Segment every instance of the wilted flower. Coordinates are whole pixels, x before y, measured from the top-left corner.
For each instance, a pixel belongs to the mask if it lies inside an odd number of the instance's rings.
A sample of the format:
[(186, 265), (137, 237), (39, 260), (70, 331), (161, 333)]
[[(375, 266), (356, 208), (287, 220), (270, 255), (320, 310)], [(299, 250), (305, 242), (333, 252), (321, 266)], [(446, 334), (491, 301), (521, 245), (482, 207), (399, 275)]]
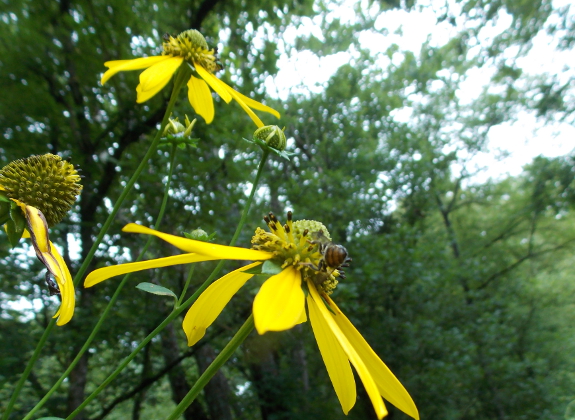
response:
[[(69, 270), (60, 254), (48, 237), (48, 228), (60, 222), (71, 208), (82, 188), (80, 177), (72, 164), (53, 154), (46, 154), (39, 156), (33, 156), (11, 162), (0, 170), (0, 223), (5, 225), (11, 243), (14, 247), (21, 237), (30, 237), (38, 258), (55, 278), (62, 300), (60, 308), (54, 317), (58, 317), (57, 325), (65, 325), (73, 316), (75, 303), (74, 286)], [(52, 293), (53, 288), (49, 286)]]

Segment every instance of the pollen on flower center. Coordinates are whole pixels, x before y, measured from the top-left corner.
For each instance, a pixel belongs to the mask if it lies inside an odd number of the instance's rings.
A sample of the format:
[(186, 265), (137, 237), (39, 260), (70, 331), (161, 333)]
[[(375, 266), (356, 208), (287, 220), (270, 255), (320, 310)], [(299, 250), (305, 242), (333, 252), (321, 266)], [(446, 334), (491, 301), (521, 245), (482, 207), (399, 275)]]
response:
[(191, 29), (181, 33), (176, 37), (170, 36), (163, 44), (163, 55), (181, 56), (191, 64), (196, 65), (200, 65), (211, 73), (214, 73), (223, 67), (219, 64), (217, 56), (214, 49), (209, 49), (208, 45), (203, 35), (197, 30)]
[(26, 205), (35, 207), (43, 213), (49, 226), (59, 223), (71, 208), (82, 189), (80, 182), (80, 177), (72, 164), (64, 160), (59, 156), (51, 154), (45, 154), (17, 160), (10, 163), (0, 170), (0, 184), (8, 198), (16, 200)]
[(322, 247), (321, 244), (331, 244), (331, 238), (327, 229), (321, 222), (306, 220), (292, 221), (292, 212), (287, 213), (287, 223), (282, 226), (273, 213), (263, 217), (271, 232), (257, 228), (252, 240), (253, 249), (274, 253), (274, 259), (282, 268), (293, 266), (302, 272), (304, 280), (313, 282), (322, 291), (328, 295), (332, 293), (338, 282), (335, 278), (341, 275), (337, 267), (330, 267), (325, 263), (324, 256), (320, 251)]

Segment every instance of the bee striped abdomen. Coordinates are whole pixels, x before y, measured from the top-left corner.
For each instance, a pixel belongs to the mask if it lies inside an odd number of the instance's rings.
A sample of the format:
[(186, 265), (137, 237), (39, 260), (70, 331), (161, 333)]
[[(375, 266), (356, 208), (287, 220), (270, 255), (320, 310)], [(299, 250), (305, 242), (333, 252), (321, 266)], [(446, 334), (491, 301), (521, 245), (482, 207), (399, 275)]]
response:
[(341, 245), (335, 244), (329, 244), (325, 250), (324, 257), (325, 262), (329, 267), (336, 268), (340, 266), (346, 261), (348, 257), (348, 253), (345, 247)]

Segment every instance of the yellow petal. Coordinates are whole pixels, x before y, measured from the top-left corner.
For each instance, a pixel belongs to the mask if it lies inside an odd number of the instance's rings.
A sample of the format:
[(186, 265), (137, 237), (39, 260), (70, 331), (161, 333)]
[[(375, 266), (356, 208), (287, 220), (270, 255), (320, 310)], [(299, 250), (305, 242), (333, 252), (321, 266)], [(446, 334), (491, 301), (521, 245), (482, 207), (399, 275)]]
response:
[(209, 124), (213, 121), (214, 115), (214, 108), (212, 95), (208, 86), (204, 80), (191, 76), (187, 85), (188, 87), (188, 98), (190, 103), (196, 112), (198, 114), (204, 118), (207, 124)]
[(31, 238), (37, 257), (46, 267), (54, 277), (58, 285), (62, 300), (60, 308), (54, 316), (55, 317), (59, 316), (57, 325), (63, 325), (69, 322), (73, 316), (75, 304), (75, 295), (73, 282), (67, 266), (60, 254), (48, 237), (48, 227), (44, 216), (41, 211), (32, 206), (26, 206), (26, 219)]
[(354, 405), (356, 400), (356, 386), (352, 370), (347, 356), (326, 322), (314, 300), (308, 295), (307, 300), (311, 325), (321, 354), (333, 385), (343, 410), (346, 415)]
[(124, 232), (148, 234), (156, 236), (186, 252), (190, 252), (212, 257), (212, 259), (247, 260), (266, 260), (272, 258), (273, 254), (267, 252), (227, 246), (208, 243), (180, 237), (163, 233), (134, 223), (130, 223), (123, 228)]
[(254, 122), (258, 128), (260, 128), (264, 126), (263, 122), (260, 119), (243, 101), (237, 94), (239, 93), (234, 90), (234, 89), (226, 85), (225, 85), (227, 89), (230, 94), (242, 108), (250, 117)]
[(306, 312), (304, 307), (304, 310), (302, 312), (300, 317), (296, 323), (297, 324), (305, 323), (307, 321), (307, 317)]
[(109, 68), (103, 75), (101, 80), (101, 84), (104, 85), (112, 76), (121, 71), (125, 71), (138, 70), (142, 69), (147, 68), (157, 63), (172, 58), (169, 56), (154, 56), (150, 57), (139, 58), (131, 60), (117, 60), (105, 62), (104, 65)]
[(71, 320), (74, 313), (75, 303), (75, 294), (73, 281), (67, 266), (56, 247), (50, 242), (52, 253), (56, 261), (59, 266), (62, 277), (56, 275), (55, 278), (59, 288), (61, 297), (61, 305), (54, 317), (59, 316), (57, 323), (60, 326), (66, 324)]
[(140, 74), (140, 84), (136, 87), (137, 95), (137, 102), (142, 103), (148, 100), (158, 93), (170, 80), (175, 71), (179, 68), (183, 61), (183, 57), (170, 57), (169, 59), (158, 62)]
[(272, 108), (250, 98), (242, 94), (236, 90), (228, 86), (228, 88), (234, 90), (235, 94), (250, 108), (269, 113), (279, 118), (281, 117), (279, 112)]
[(334, 309), (337, 314), (333, 317), (341, 330), (353, 345), (361, 359), (364, 361), (378, 387), (379, 392), (385, 399), (408, 415), (417, 420), (419, 420), (419, 414), (416, 406), (408, 392), (394, 375), (372, 349), (366, 341), (353, 325), (338, 308), (332, 300), (328, 298), (329, 305)]
[(50, 252), (48, 233), (48, 226), (44, 216), (40, 210), (32, 206), (26, 206), (26, 219), (31, 237), (37, 253)]
[(93, 271), (85, 278), (84, 287), (91, 287), (107, 279), (120, 275), (144, 270), (153, 268), (157, 268), (175, 265), (192, 263), (217, 259), (207, 256), (196, 254), (184, 254), (174, 256), (117, 265), (105, 267)]
[(188, 346), (192, 346), (200, 340), (205, 334), (206, 329), (213, 323), (233, 296), (253, 275), (242, 272), (262, 263), (257, 262), (241, 268), (226, 275), (217, 280), (206, 289), (188, 311), (185, 317), (182, 325), (185, 333), (188, 339)]
[(302, 317), (305, 305), (305, 297), (301, 285), (301, 275), (299, 271), (292, 267), (288, 267), (278, 274), (271, 277), (263, 284), (254, 300), (253, 309), (255, 326), (259, 334), (263, 334), (267, 331), (281, 331), (289, 329), (298, 324)]
[(345, 335), (340, 329), (329, 310), (327, 309), (313, 283), (308, 282), (309, 291), (311, 296), (315, 302), (320, 314), (324, 319), (328, 326), (346, 354), (349, 360), (356, 370), (374, 407), (377, 416), (380, 420), (388, 414), (376, 384), (365, 364)]
[(228, 92), (226, 88), (227, 85), (214, 76), (209, 72), (199, 65), (194, 65), (197, 72), (212, 89), (227, 103), (228, 103), (232, 100), (232, 96)]

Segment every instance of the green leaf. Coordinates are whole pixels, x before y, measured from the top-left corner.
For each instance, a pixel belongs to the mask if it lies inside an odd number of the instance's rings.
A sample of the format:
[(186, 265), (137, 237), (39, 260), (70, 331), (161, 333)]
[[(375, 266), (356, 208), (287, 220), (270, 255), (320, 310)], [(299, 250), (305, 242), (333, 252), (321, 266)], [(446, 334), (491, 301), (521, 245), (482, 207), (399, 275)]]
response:
[(0, 225), (1, 225), (5, 224), (10, 217), (10, 201), (6, 202), (0, 199)]
[(320, 295), (321, 298), (323, 302), (326, 307), (333, 315), (337, 315), (334, 311), (330, 306), (322, 295)]
[(258, 266), (250, 268), (250, 269), (242, 271), (244, 273), (257, 275), (261, 275), (262, 273), (262, 265), (258, 265)]
[(53, 417), (54, 416), (50, 417), (44, 417), (37, 419), (40, 420), (66, 420), (63, 418), (57, 417)]
[(271, 261), (272, 260), (268, 260), (263, 263), (262, 268), (261, 270), (262, 274), (269, 274), (273, 275), (278, 274), (284, 269), (281, 266), (276, 263)]
[(157, 285), (147, 282), (142, 282), (135, 287), (139, 289), (152, 294), (166, 296), (171, 296), (175, 299), (177, 299), (177, 296), (170, 290), (162, 286)]
[(12, 203), (10, 210), (10, 219), (6, 223), (6, 230), (10, 244), (14, 247), (17, 245), (23, 234), (26, 225), (26, 221), (24, 216), (19, 206), (14, 203)]

